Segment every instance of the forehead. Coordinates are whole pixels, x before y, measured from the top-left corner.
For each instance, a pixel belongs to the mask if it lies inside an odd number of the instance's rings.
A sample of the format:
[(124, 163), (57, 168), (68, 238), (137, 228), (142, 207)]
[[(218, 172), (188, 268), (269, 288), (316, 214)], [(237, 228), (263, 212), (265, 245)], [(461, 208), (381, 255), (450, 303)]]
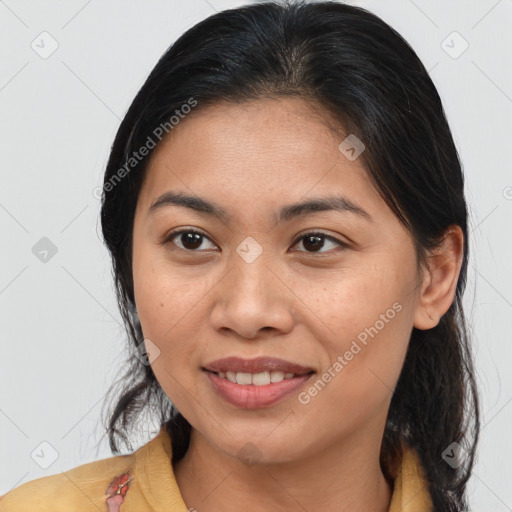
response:
[(336, 191), (366, 205), (364, 209), (377, 211), (379, 207), (386, 207), (370, 180), (361, 158), (351, 161), (339, 150), (339, 145), (347, 135), (335, 123), (330, 115), (319, 107), (298, 98), (252, 100), (246, 103), (223, 103), (197, 110), (181, 121), (156, 148), (147, 168), (144, 186), (139, 198), (148, 209), (152, 200), (166, 191), (179, 189), (203, 197), (215, 198), (216, 203), (233, 205), (234, 209), (244, 208), (249, 204), (273, 207), (311, 195), (316, 196)]

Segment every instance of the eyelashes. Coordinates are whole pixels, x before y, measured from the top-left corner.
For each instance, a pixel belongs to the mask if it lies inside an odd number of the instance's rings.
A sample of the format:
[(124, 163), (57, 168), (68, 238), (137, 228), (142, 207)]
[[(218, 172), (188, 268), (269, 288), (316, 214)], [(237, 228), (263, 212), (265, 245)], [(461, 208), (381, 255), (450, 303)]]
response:
[[(199, 249), (203, 244), (203, 240), (208, 240), (213, 246), (213, 251), (217, 247), (206, 234), (194, 228), (183, 228), (178, 230), (173, 231), (166, 235), (161, 243), (162, 245), (173, 244), (179, 250), (191, 253), (199, 253), (208, 251), (212, 249), (208, 248), (200, 250)], [(306, 245), (313, 244), (313, 251), (306, 250), (292, 251), (295, 252), (303, 252), (307, 254), (323, 254), (335, 252), (348, 248), (348, 244), (332, 236), (322, 232), (313, 230), (305, 233), (297, 237), (291, 246), (294, 247), (301, 241), (305, 249)], [(335, 251), (329, 250), (324, 252), (324, 239), (335, 246)], [(177, 238), (182, 247), (180, 247), (175, 241)], [(185, 246), (191, 244), (193, 248)], [(183, 235), (191, 235), (186, 238)]]
[[(301, 235), (294, 241), (293, 246), (297, 245), (297, 243), (304, 240), (308, 240), (308, 243), (315, 239), (315, 241), (322, 240), (326, 240), (338, 246), (338, 250), (345, 249), (349, 247), (346, 243), (332, 236), (322, 232), (314, 231)], [(301, 252), (305, 252), (309, 254), (317, 254), (315, 253), (323, 254), (327, 252), (329, 253), (332, 251), (298, 251)], [(323, 249), (323, 246), (320, 248)]]
[[(164, 239), (162, 243), (164, 244), (173, 243), (173, 239), (179, 235), (190, 234), (195, 235), (188, 241), (196, 242), (202, 238), (212, 241), (203, 233), (195, 229), (191, 228), (185, 228), (187, 229), (182, 229), (169, 233)], [(180, 249), (190, 252), (198, 252), (200, 251), (190, 249), (183, 247), (177, 247)]]

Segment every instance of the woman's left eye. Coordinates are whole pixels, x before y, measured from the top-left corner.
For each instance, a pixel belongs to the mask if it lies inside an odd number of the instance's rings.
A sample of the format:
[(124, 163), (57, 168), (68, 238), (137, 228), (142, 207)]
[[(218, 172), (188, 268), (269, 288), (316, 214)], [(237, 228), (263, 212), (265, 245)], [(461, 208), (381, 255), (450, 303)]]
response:
[[(203, 241), (210, 241), (214, 249), (216, 247), (206, 235), (199, 231), (190, 229), (184, 229), (170, 233), (164, 240), (163, 243), (173, 242), (182, 250), (193, 252), (200, 252), (199, 250), (203, 244)], [(296, 246), (300, 242), (306, 250), (298, 252), (323, 253), (330, 251), (325, 250), (326, 242), (343, 249), (348, 247), (348, 244), (322, 232), (312, 232), (300, 236), (294, 241), (293, 246)], [(203, 250), (211, 250), (212, 247), (203, 247)], [(176, 238), (182, 246), (172, 241)]]
[(294, 242), (294, 246), (301, 242), (304, 247), (312, 250), (307, 252), (319, 252), (324, 253), (330, 251), (322, 251), (319, 249), (324, 249), (325, 245), (325, 241), (327, 241), (335, 246), (337, 246), (343, 249), (348, 247), (348, 244), (341, 241), (331, 236), (321, 232), (315, 232), (313, 233), (309, 233), (302, 235)]

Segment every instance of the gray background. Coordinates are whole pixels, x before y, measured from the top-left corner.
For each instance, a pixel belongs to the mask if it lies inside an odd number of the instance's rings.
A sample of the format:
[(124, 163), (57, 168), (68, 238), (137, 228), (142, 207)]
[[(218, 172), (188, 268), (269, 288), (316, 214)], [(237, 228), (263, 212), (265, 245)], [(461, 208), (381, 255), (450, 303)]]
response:
[[(28, 1), (0, 0), (0, 147), (1, 161), (0, 218), (2, 249), (0, 253), (0, 306), (1, 336), (0, 383), (0, 494), (37, 477), (58, 473), (84, 463), (111, 456), (98, 422), (104, 396), (121, 363), (124, 334), (114, 297), (108, 255), (100, 240), (99, 203), (92, 191), (101, 184), (109, 149), (122, 116), (159, 57), (183, 31), (217, 10), (240, 5), (244, 2), (222, 0), (152, 1)], [(512, 510), (511, 460), (512, 386), (510, 328), (512, 308), (512, 273), (510, 269), (512, 200), (511, 150), (512, 98), (511, 48), (512, 0), (447, 1), (405, 0), (349, 2), (368, 8), (389, 23), (409, 41), (430, 72), (442, 98), (465, 169), (467, 198), (471, 209), (471, 256), (465, 302), (471, 325), (483, 413), (483, 427), (477, 465), (469, 485), (472, 510), (483, 512)], [(156, 430), (150, 424), (139, 440), (142, 445)]]

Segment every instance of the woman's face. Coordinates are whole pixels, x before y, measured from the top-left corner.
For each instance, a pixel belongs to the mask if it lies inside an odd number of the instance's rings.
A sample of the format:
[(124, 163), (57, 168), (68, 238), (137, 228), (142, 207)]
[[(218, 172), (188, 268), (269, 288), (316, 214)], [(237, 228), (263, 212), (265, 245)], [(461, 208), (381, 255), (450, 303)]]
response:
[[(154, 374), (168, 397), (202, 437), (215, 449), (235, 457), (271, 462), (295, 460), (345, 442), (380, 444), (391, 397), (401, 369), (418, 307), (418, 280), (415, 251), (409, 234), (375, 190), (356, 152), (350, 151), (351, 138), (340, 148), (342, 141), (302, 99), (264, 99), (239, 105), (222, 104), (200, 110), (185, 118), (154, 151), (137, 205), (133, 236), (133, 272), (136, 304)], [(190, 198), (188, 206), (168, 200), (149, 210), (162, 195), (170, 193)], [(329, 202), (330, 207), (290, 207), (313, 200)], [(215, 207), (198, 207), (203, 201)], [(172, 230), (185, 233), (170, 236)]]

